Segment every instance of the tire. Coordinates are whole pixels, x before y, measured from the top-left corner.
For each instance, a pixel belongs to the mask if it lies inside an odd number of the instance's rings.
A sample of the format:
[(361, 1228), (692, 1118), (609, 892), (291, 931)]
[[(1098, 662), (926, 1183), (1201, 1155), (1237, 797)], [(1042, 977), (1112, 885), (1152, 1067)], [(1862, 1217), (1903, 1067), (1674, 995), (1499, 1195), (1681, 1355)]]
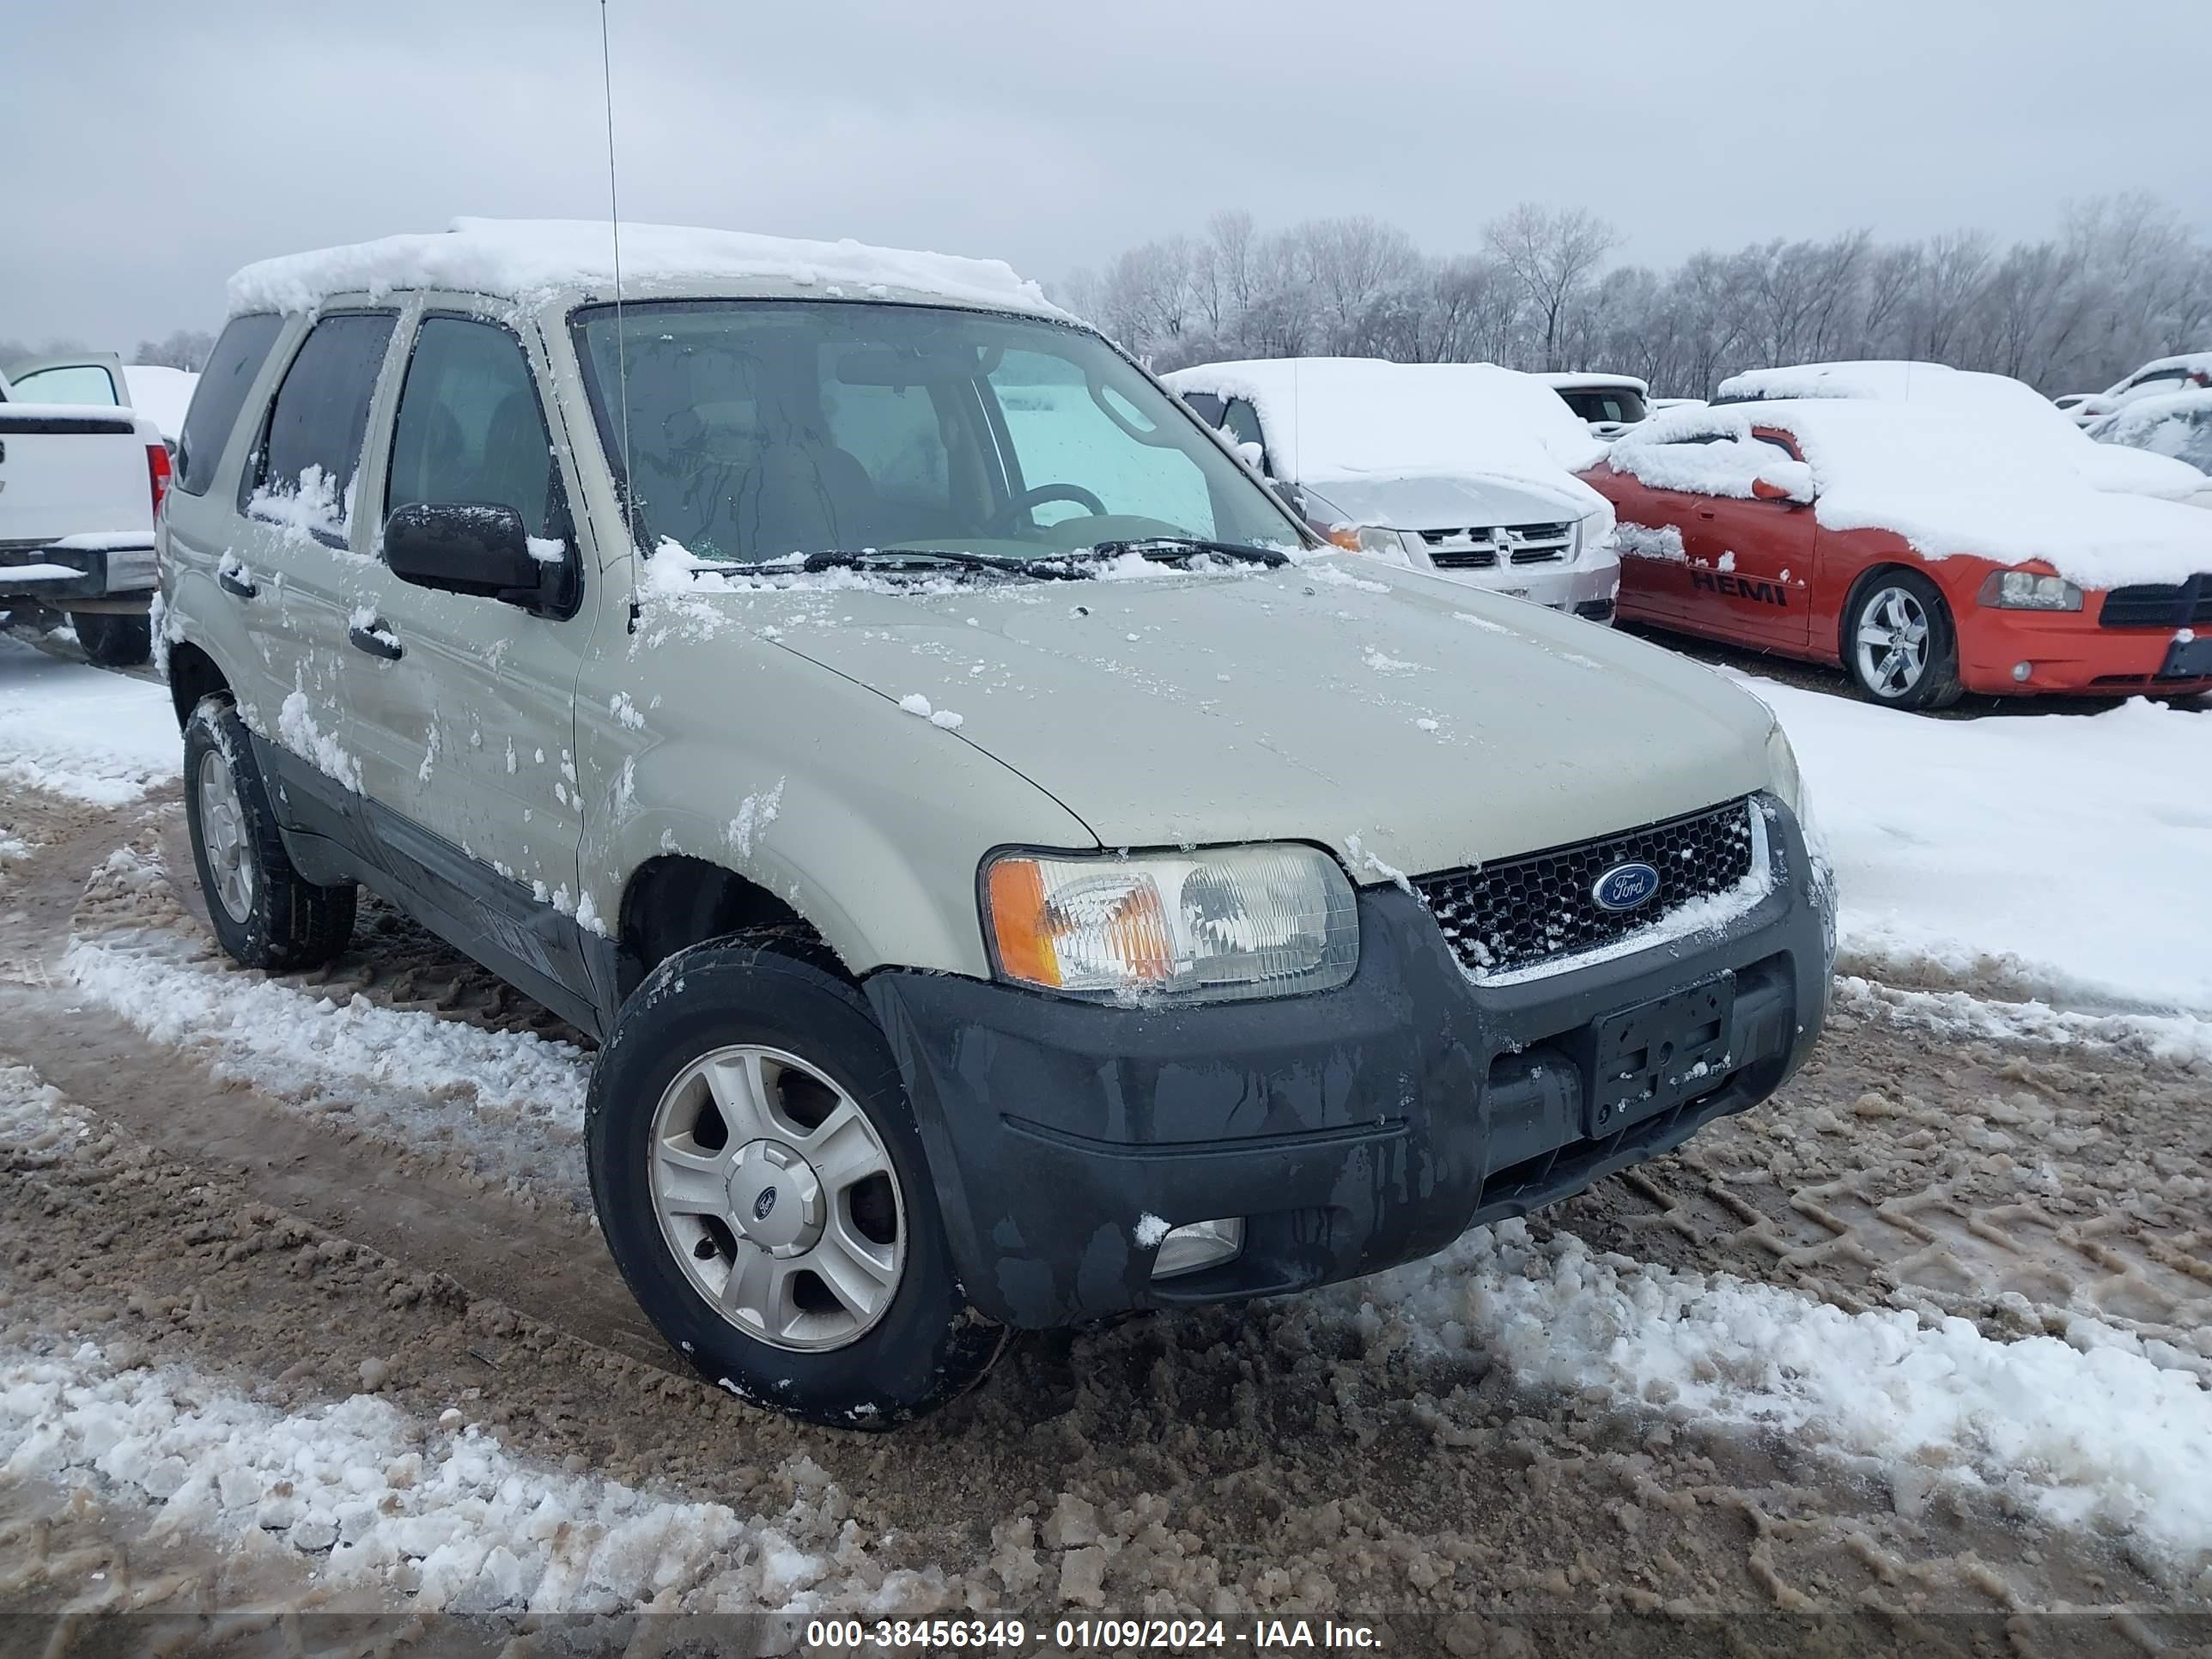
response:
[(284, 972), (319, 966), (343, 952), (353, 932), (358, 890), (351, 882), (327, 888), (308, 882), (295, 870), (284, 848), (246, 731), (228, 697), (213, 694), (199, 701), (185, 726), (185, 772), (187, 821), (197, 867), (213, 931), (226, 953), (245, 966)]
[(624, 1005), (596, 1061), (587, 1101), (586, 1150), (594, 1206), (611, 1253), (645, 1314), (706, 1379), (748, 1401), (809, 1422), (846, 1428), (884, 1430), (933, 1411), (980, 1380), (996, 1359), (1006, 1332), (971, 1309), (954, 1268), (926, 1157), (891, 1052), (866, 1002), (844, 979), (751, 935), (694, 946), (664, 961)]
[(1956, 628), (1947, 604), (1934, 583), (1915, 571), (1893, 568), (1869, 573), (1855, 586), (1844, 616), (1842, 652), (1844, 666), (1863, 696), (1883, 706), (1917, 710), (1941, 708), (1956, 702), (1964, 692), (1959, 678)]
[(151, 652), (151, 618), (139, 615), (70, 612), (70, 619), (88, 660), (99, 666), (116, 668), (135, 666), (149, 661)]

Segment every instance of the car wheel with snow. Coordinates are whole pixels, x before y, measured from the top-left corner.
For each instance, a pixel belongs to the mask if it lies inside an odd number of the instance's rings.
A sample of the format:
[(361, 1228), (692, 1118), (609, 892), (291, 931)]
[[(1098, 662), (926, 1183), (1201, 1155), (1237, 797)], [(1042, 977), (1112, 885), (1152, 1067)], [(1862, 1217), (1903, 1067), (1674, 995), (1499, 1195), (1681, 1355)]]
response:
[(70, 620), (87, 659), (97, 666), (129, 668), (149, 661), (151, 647), (150, 620), (146, 616), (70, 612)]
[(1863, 692), (1876, 702), (1911, 710), (1948, 707), (1961, 696), (1955, 628), (1947, 605), (1933, 582), (1912, 571), (1893, 568), (1870, 573), (1855, 589), (1844, 611), (1844, 665)]
[(344, 949), (354, 928), (357, 890), (352, 883), (326, 888), (307, 881), (291, 866), (245, 726), (228, 698), (210, 695), (195, 707), (184, 731), (186, 817), (211, 927), (226, 952), (243, 965), (286, 972), (327, 963)]
[(998, 1355), (1006, 1332), (970, 1309), (954, 1269), (923, 1148), (890, 1051), (866, 1002), (848, 981), (814, 963), (743, 936), (696, 945), (665, 960), (625, 1004), (592, 1073), (586, 1135), (593, 1200), (610, 1250), (647, 1316), (708, 1379), (755, 1403), (825, 1425), (882, 1429), (936, 1408), (981, 1378)]

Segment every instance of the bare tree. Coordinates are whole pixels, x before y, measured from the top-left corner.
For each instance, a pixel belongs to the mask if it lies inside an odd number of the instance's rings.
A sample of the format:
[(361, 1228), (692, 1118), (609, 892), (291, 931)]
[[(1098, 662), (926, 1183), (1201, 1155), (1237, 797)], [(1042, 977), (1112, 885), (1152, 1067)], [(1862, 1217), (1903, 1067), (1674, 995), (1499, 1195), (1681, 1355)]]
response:
[(1559, 346), (1565, 318), (1620, 239), (1613, 227), (1582, 209), (1553, 211), (1536, 204), (1524, 202), (1485, 228), (1485, 244), (1521, 284), (1542, 327), (1542, 368), (1559, 368)]
[(169, 367), (197, 373), (204, 368), (215, 343), (214, 336), (204, 331), (178, 330), (161, 341), (141, 340), (131, 361), (141, 364)]

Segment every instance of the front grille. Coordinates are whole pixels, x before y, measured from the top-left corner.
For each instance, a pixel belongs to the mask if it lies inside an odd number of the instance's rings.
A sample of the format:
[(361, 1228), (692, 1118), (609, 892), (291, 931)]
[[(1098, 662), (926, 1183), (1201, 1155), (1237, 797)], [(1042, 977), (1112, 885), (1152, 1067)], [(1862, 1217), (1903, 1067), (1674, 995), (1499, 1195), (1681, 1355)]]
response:
[(2145, 584), (2113, 588), (2106, 594), (2099, 617), (2100, 626), (2109, 628), (2185, 628), (2212, 623), (2212, 573), (2202, 573), (2180, 584)]
[[(1479, 976), (1509, 972), (1623, 939), (1687, 901), (1723, 893), (1752, 873), (1755, 856), (1751, 802), (1739, 801), (1620, 834), (1492, 864), (1417, 877), (1413, 884), (1434, 915), (1462, 967)], [(1654, 896), (1631, 912), (1610, 912), (1598, 906), (1592, 892), (1601, 876), (1623, 863), (1647, 863), (1661, 874)]]
[(1492, 569), (1505, 562), (1514, 566), (1563, 562), (1571, 554), (1573, 526), (1570, 521), (1501, 526), (1478, 526), (1425, 530), (1419, 533), (1429, 552), (1431, 567), (1439, 569)]

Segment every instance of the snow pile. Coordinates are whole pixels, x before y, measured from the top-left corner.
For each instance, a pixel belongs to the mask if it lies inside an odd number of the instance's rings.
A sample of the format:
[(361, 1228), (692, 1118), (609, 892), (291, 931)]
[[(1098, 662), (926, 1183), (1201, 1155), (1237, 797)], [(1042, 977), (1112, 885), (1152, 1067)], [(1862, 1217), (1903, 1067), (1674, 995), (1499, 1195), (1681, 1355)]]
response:
[(1607, 450), (1541, 379), (1488, 364), (1401, 364), (1370, 359), (1312, 358), (1227, 362), (1176, 371), (1163, 378), (1175, 390), (1251, 401), (1260, 416), (1275, 476), (1286, 481), (1318, 486), (1431, 478), (1498, 477), (1535, 486), (1583, 504), (1578, 514), (1601, 510), (1603, 502), (1571, 474), (1601, 459)]
[[(606, 221), (461, 219), (442, 234), (411, 234), (274, 258), (247, 266), (229, 279), (228, 302), (231, 312), (307, 310), (336, 295), (422, 288), (480, 292), (535, 304), (568, 289), (611, 288), (615, 275), (615, 237)], [(623, 223), (619, 238), (623, 289), (626, 298), (704, 288), (732, 292), (809, 290), (827, 298), (931, 298), (1044, 316), (1061, 316), (1037, 288), (1001, 261), (872, 247), (851, 240), (802, 240), (711, 228)]]
[(207, 1060), (218, 1078), (239, 1079), (276, 1098), (319, 1110), (343, 1109), (372, 1133), (416, 1147), (459, 1139), (488, 1174), (504, 1179), (547, 1181), (579, 1194), (583, 1185), (580, 1155), (572, 1151), (581, 1135), (589, 1061), (574, 1046), (529, 1034), (492, 1031), (426, 1013), (380, 1007), (356, 994), (343, 1003), (267, 980), (201, 970), (155, 956), (76, 939), (63, 956), (63, 972), (95, 1002), (115, 1012), (156, 1042), (173, 1044)]
[(2133, 1534), (2180, 1563), (2212, 1546), (2212, 1397), (2186, 1370), (2161, 1366), (2160, 1349), (2092, 1321), (2077, 1321), (2066, 1337), (1992, 1341), (1961, 1318), (1925, 1328), (1909, 1312), (1850, 1314), (1782, 1288), (1642, 1265), (1561, 1234), (1540, 1243), (1516, 1220), (1472, 1231), (1439, 1256), (1317, 1297), (1356, 1312), (1370, 1340), (1401, 1340), (1432, 1352), (1491, 1357), (1509, 1367), (1522, 1387), (1602, 1397), (1617, 1407), (1644, 1407), (1687, 1423), (1792, 1437), (1872, 1465), (1889, 1483), (1902, 1510), (1917, 1512), (1932, 1487), (1950, 1481), (2003, 1492), (2062, 1526), (2106, 1525)]
[(56, 659), (15, 640), (0, 638), (0, 785), (29, 787), (101, 807), (120, 806), (179, 775), (182, 749), (175, 718), (164, 687)]
[(218, 1541), (295, 1551), (326, 1585), (400, 1592), (417, 1611), (620, 1613), (648, 1603), (666, 1611), (879, 1612), (937, 1600), (933, 1582), (872, 1561), (845, 1493), (803, 1453), (783, 1458), (756, 1488), (767, 1512), (743, 1516), (727, 1504), (665, 1498), (599, 1477), (537, 1468), (448, 1410), (434, 1429), (368, 1395), (288, 1413), (244, 1398), (219, 1382), (179, 1370), (115, 1371), (89, 1343), (67, 1353), (0, 1355), (0, 1472), (158, 1508), (155, 1536), (188, 1530)]
[[(1716, 493), (1747, 495), (1752, 475), (1740, 462), (1760, 449), (1782, 466), (1788, 459), (1753, 438), (1753, 428), (1780, 428), (1795, 436), (1811, 471), (1819, 525), (1827, 530), (1887, 529), (1926, 557), (1977, 556), (2008, 566), (2039, 561), (2085, 587), (2180, 580), (2212, 567), (2212, 517), (2180, 503), (2098, 489), (2080, 472), (2053, 465), (2047, 451), (1952, 410), (1869, 400), (1808, 399), (1732, 405), (1655, 416), (1614, 443), (1611, 466), (1657, 489), (1693, 489), (1735, 481)], [(2094, 444), (2069, 428), (2072, 438), (2091, 453), (2138, 454)], [(1717, 433), (1730, 443), (1685, 443)]]
[(2094, 1015), (2053, 1008), (2042, 1001), (2014, 1002), (1984, 999), (1958, 991), (1931, 991), (1900, 988), (1850, 975), (1838, 975), (1833, 983), (1836, 1006), (1902, 1027), (1933, 1032), (1955, 1041), (1984, 1041), (2063, 1048), (2122, 1049), (2169, 1065), (2212, 1069), (2212, 1022), (2192, 1017), (2130, 1014)]
[(2008, 981), (2017, 993), (2100, 1008), (2212, 1015), (2212, 884), (2204, 880), (2212, 825), (2205, 780), (2212, 775), (2212, 720), (2138, 700), (2095, 715), (1949, 721), (1910, 719), (1864, 703), (1749, 678), (1739, 680), (1773, 709), (1790, 739), (1836, 867), (1843, 958), (1883, 978), (1931, 973), (1950, 981)]

